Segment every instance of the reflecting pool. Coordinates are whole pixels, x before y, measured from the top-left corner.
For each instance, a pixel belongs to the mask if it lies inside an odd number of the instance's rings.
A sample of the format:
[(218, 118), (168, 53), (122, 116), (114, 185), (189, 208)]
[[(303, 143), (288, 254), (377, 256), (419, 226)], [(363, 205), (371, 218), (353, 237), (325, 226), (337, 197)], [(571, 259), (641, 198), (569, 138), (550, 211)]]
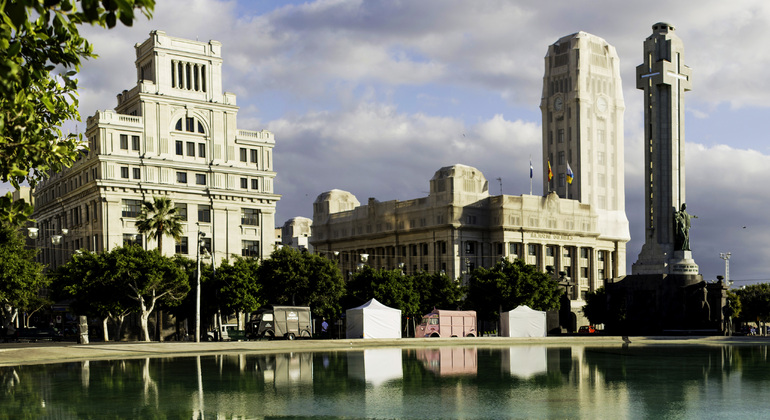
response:
[(483, 419), (502, 418), (750, 418), (766, 415), (770, 407), (770, 367), (767, 346), (582, 346), (560, 347), (525, 345), (505, 347), (372, 348), (363, 350), (266, 354), (244, 354), (77, 362), (58, 364), (0, 367), (0, 418), (27, 419), (113, 418), (170, 419), (337, 418)]

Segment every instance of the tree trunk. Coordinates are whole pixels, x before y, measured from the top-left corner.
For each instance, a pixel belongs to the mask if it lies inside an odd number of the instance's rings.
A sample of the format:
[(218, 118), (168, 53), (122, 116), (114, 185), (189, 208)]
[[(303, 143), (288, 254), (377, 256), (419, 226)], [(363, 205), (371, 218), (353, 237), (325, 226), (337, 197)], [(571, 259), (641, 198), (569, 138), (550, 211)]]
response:
[(107, 316), (102, 319), (103, 333), (105, 343), (106, 342), (110, 341), (109, 339), (109, 335), (108, 324), (109, 316)]
[(141, 341), (150, 342), (148, 327), (148, 321), (150, 312), (144, 309), (144, 306), (140, 315), (141, 335)]

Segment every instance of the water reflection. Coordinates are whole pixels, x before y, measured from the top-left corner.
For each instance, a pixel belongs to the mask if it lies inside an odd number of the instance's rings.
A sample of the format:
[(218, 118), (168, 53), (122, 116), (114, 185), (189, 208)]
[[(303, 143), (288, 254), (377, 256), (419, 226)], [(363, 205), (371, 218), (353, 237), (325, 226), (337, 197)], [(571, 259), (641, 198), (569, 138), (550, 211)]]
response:
[(425, 368), (441, 376), (462, 375), (475, 375), (477, 372), (477, 349), (465, 347), (440, 347), (442, 348), (424, 349), (420, 349), (416, 350), (416, 358), (422, 362)]
[(348, 375), (351, 378), (360, 379), (375, 386), (379, 386), (386, 382), (397, 379), (402, 379), (403, 375), (402, 362), (402, 350), (399, 348), (378, 348), (359, 351), (351, 351), (347, 353)]
[(767, 346), (663, 346), (631, 347), (568, 347), (518, 346), (507, 348), (450, 347), (422, 349), (376, 348), (364, 350), (320, 353), (240, 354), (164, 359), (117, 360), (0, 368), (0, 418), (183, 418), (187, 419), (268, 417), (272, 416), (374, 418), (532, 418), (555, 417), (582, 418), (647, 418), (758, 417), (770, 407), (765, 394), (770, 387), (770, 369)]
[(513, 347), (501, 352), (502, 360), (502, 371), (516, 377), (527, 379), (536, 375), (545, 374), (547, 371), (547, 350), (545, 346), (538, 346), (521, 346)]

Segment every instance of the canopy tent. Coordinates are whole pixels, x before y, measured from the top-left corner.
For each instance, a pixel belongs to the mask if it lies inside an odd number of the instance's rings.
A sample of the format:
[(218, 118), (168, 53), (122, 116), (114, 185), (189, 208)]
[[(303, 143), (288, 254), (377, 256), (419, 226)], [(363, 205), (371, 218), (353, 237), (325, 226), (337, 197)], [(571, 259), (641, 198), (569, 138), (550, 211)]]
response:
[(534, 310), (525, 305), (521, 305), (511, 311), (501, 314), (501, 318), (500, 322), (501, 328), (501, 336), (508, 337), (544, 337), (547, 335), (546, 318), (546, 312)]
[(346, 318), (347, 322), (346, 333), (346, 338), (401, 338), (401, 311), (384, 305), (372, 298), (370, 301), (356, 308), (346, 310)]

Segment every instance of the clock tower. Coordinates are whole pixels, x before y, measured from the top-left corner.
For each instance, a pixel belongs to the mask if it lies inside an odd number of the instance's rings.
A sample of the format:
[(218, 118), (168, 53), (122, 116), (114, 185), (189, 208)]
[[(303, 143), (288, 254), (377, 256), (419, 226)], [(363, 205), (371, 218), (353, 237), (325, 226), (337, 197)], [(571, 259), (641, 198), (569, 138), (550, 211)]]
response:
[[(602, 38), (585, 32), (579, 32), (561, 38), (549, 47), (546, 55), (541, 103), (543, 138), (542, 150), (543, 186), (544, 194), (554, 191), (562, 198), (574, 199), (591, 206), (599, 216), (599, 230), (603, 237), (630, 240), (628, 221), (625, 213), (624, 174), (624, 132), (623, 119), (625, 109), (619, 67), (619, 59), (615, 49)], [(625, 249), (618, 263), (622, 274), (625, 270)], [(554, 175), (552, 181), (547, 178), (549, 161)], [(568, 167), (574, 175), (571, 184), (567, 176)]]

